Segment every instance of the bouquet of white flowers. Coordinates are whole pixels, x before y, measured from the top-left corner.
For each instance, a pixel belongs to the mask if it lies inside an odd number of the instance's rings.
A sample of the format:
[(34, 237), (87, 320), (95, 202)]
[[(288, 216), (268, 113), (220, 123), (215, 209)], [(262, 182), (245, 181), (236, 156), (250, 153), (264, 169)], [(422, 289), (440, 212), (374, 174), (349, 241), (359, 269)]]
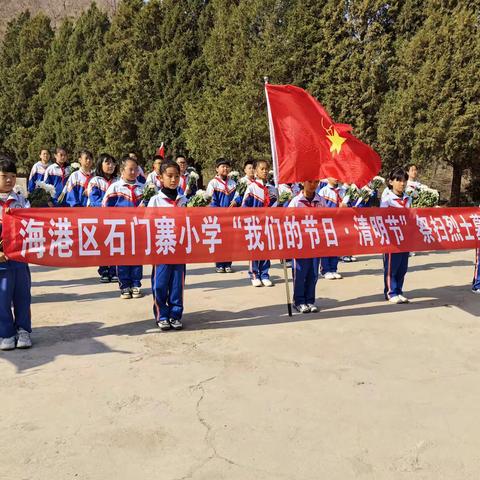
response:
[(437, 206), (439, 202), (440, 196), (438, 191), (430, 188), (425, 185), (421, 185), (418, 190), (418, 195), (413, 199), (412, 206), (414, 208), (420, 208), (425, 207), (423, 208), (433, 207)]
[(156, 186), (152, 183), (148, 182), (145, 186), (143, 190), (142, 203), (143, 206), (148, 206), (149, 200), (154, 196), (157, 194), (157, 190)]
[(205, 190), (198, 190), (196, 194), (190, 198), (189, 203), (188, 201), (187, 207), (205, 207), (209, 205), (211, 201), (211, 197), (207, 194)]
[(355, 184), (351, 184), (347, 189), (345, 193), (345, 198), (348, 198), (350, 203), (353, 204), (359, 199), (361, 191), (360, 190)]
[(244, 178), (241, 178), (237, 183), (236, 187), (236, 191), (238, 195), (242, 196), (244, 195), (248, 185), (248, 181)]
[(80, 165), (78, 162), (74, 162), (70, 164), (71, 172), (72, 174), (75, 171), (79, 170), (81, 166)]
[(199, 177), (198, 173), (194, 170), (192, 169), (189, 173), (187, 187), (188, 189), (189, 187), (190, 191), (195, 187), (197, 186), (197, 183), (199, 179)]
[(55, 189), (53, 185), (49, 185), (42, 181), (37, 181), (35, 185), (35, 189), (28, 195), (28, 199), (32, 208), (42, 208), (46, 207), (51, 206), (53, 197), (55, 196)]
[(239, 181), (240, 177), (240, 173), (238, 171), (232, 170), (228, 175), (228, 177), (237, 183)]
[(291, 200), (293, 197), (292, 193), (288, 191), (285, 191), (281, 193), (278, 199), (278, 203), (279, 205), (283, 205)]
[(378, 191), (380, 188), (385, 186), (386, 185), (385, 180), (384, 178), (379, 176), (375, 176), (369, 184), (368, 187), (369, 188), (374, 191)]

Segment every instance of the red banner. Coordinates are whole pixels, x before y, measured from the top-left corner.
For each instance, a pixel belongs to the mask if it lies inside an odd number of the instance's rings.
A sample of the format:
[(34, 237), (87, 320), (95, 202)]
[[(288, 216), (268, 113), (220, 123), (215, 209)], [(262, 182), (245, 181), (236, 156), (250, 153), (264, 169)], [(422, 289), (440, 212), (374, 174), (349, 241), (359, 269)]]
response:
[(75, 267), (104, 265), (175, 264), (261, 259), (302, 258), (377, 253), (432, 250), (471, 249), (480, 247), (480, 208), (434, 208), (410, 209), (350, 208), (328, 209), (293, 208), (91, 208), (11, 209), (4, 214), (3, 233), (4, 251), (9, 259), (41, 265)]

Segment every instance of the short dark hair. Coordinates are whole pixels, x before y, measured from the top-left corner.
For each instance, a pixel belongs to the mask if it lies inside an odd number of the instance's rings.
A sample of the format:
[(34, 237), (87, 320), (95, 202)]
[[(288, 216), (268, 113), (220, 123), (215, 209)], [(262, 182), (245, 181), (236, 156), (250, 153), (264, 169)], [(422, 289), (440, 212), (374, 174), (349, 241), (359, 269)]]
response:
[(166, 161), (161, 164), (160, 174), (161, 172), (161, 174), (165, 173), (168, 168), (175, 168), (180, 174), (180, 168), (178, 164), (176, 162), (172, 161)]
[(393, 181), (395, 180), (399, 181), (403, 180), (407, 181), (408, 179), (408, 174), (404, 168), (400, 166), (397, 166), (390, 171), (388, 178), (389, 181)]
[(228, 160), (222, 157), (221, 157), (216, 160), (216, 168), (222, 165), (226, 165), (231, 166), (231, 162)]
[(98, 176), (105, 178), (105, 174), (102, 167), (104, 161), (110, 159), (115, 163), (115, 169), (113, 173), (112, 174), (112, 178), (116, 177), (118, 174), (118, 165), (116, 159), (111, 155), (107, 153), (101, 153), (96, 163), (95, 170), (95, 175)]
[(245, 170), (246, 166), (250, 165), (254, 166), (254, 162), (255, 163), (253, 159), (249, 159), (245, 161), (243, 167)]
[(55, 154), (57, 154), (61, 151), (65, 151), (63, 152), (68, 153), (66, 148), (62, 146), (57, 146), (55, 149)]
[(188, 163), (187, 157), (183, 154), (177, 154), (175, 157), (175, 161), (179, 159), (180, 158), (184, 158), (187, 162)]
[(161, 157), (163, 156), (157, 154), (157, 155), (154, 156), (152, 160), (152, 164), (153, 163), (157, 160), (161, 160), (162, 162), (164, 161), (164, 157)]
[(130, 161), (134, 162), (137, 166), (139, 165), (138, 160), (135, 159), (128, 155), (125, 155), (121, 157), (120, 162), (120, 170), (123, 170), (125, 167), (127, 162)]
[(406, 169), (407, 173), (409, 171), (411, 167), (414, 167), (418, 169), (418, 167), (415, 163), (411, 163), (406, 166)]
[(0, 172), (5, 173), (12, 173), (16, 175), (17, 174), (17, 170), (16, 165), (14, 160), (8, 156), (3, 154), (0, 154)]
[(79, 151), (79, 157), (84, 156), (91, 159), (93, 162), (93, 156), (92, 152), (86, 149), (83, 149)]
[(266, 160), (260, 159), (262, 160), (255, 160), (253, 164), (254, 168), (256, 169), (260, 164), (264, 163), (268, 166), (269, 166), (269, 162)]

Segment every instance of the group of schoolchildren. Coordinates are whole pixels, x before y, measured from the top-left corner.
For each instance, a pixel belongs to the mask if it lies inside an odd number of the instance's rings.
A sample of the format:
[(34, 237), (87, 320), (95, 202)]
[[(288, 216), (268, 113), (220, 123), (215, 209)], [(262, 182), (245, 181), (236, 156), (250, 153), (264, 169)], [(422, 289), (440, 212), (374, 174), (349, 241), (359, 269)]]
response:
[[(55, 206), (90, 207), (184, 207), (193, 192), (188, 180), (187, 159), (180, 155), (174, 160), (165, 160), (159, 156), (153, 157), (153, 171), (146, 177), (134, 154), (125, 155), (118, 163), (110, 154), (101, 154), (94, 168), (92, 154), (87, 150), (81, 151), (79, 157), (80, 168), (71, 174), (65, 149), (57, 148), (55, 152), (55, 163), (49, 164), (49, 150), (42, 150), (39, 162), (33, 166), (27, 189), (33, 192), (39, 180), (54, 186), (55, 192), (52, 201)], [(231, 165), (227, 159), (221, 158), (216, 161), (216, 177), (209, 182), (206, 190), (213, 207), (268, 207), (275, 206), (281, 193), (287, 190), (293, 197), (283, 206), (289, 208), (336, 208), (348, 206), (344, 188), (333, 178), (304, 181), (302, 185), (279, 185), (278, 190), (269, 181), (269, 164), (266, 160), (247, 161), (244, 166), (246, 188), (242, 194), (238, 193), (236, 182), (229, 177)], [(31, 347), (30, 272), (27, 264), (8, 260), (2, 251), (0, 255), (0, 350)], [(182, 329), (183, 300), (186, 265), (159, 264), (153, 266), (151, 277), (155, 321), (161, 331)], [(292, 259), (293, 283), (293, 304), (299, 313), (318, 312), (314, 294), (320, 271), (325, 279), (335, 280), (343, 277), (337, 272), (339, 257)], [(384, 297), (391, 303), (400, 304), (409, 302), (403, 293), (404, 280), (408, 267), (409, 253), (384, 254)], [(100, 282), (118, 281), (121, 299), (141, 298), (142, 266), (100, 266)], [(0, 199), (3, 213), (10, 208), (29, 208), (28, 200), (14, 190), (16, 179), (16, 166), (12, 159), (0, 155)], [(405, 193), (407, 183), (416, 181), (403, 168), (398, 167), (389, 172), (388, 185), (381, 196), (380, 207), (409, 208), (412, 198)], [(270, 259), (249, 262), (249, 275), (253, 287), (273, 287), (269, 274)], [(480, 256), (478, 250), (472, 290), (480, 294)], [(146, 182), (156, 187), (156, 194), (150, 198), (147, 205), (143, 205), (143, 190)], [(232, 273), (232, 262), (218, 262), (215, 267), (217, 273)]]

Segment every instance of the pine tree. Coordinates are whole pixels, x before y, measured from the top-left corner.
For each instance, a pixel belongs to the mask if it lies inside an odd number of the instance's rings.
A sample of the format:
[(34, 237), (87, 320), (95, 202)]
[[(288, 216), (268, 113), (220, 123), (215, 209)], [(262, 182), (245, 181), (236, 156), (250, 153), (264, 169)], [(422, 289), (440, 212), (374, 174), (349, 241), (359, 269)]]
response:
[(10, 24), (2, 47), (0, 59), (0, 128), (1, 132), (0, 137), (5, 149), (11, 151), (16, 157), (20, 171), (27, 169), (26, 163), (28, 155), (28, 147), (31, 136), (37, 125), (38, 119), (37, 113), (30, 103), (32, 98), (36, 95), (45, 78), (44, 66), (53, 36), (50, 21), (45, 15), (41, 14), (31, 17), (27, 11)]
[(406, 155), (399, 159), (405, 162), (412, 160), (424, 166), (443, 163), (453, 167), (450, 203), (457, 206), (460, 200), (462, 174), (476, 163), (480, 149), (480, 102), (480, 85), (478, 81), (480, 70), (480, 33), (475, 8), (435, 0), (429, 3), (428, 15), (424, 23), (406, 44), (399, 54), (395, 74), (398, 80), (398, 89), (391, 95), (381, 115), (381, 137), (385, 150), (391, 154), (399, 153)]

